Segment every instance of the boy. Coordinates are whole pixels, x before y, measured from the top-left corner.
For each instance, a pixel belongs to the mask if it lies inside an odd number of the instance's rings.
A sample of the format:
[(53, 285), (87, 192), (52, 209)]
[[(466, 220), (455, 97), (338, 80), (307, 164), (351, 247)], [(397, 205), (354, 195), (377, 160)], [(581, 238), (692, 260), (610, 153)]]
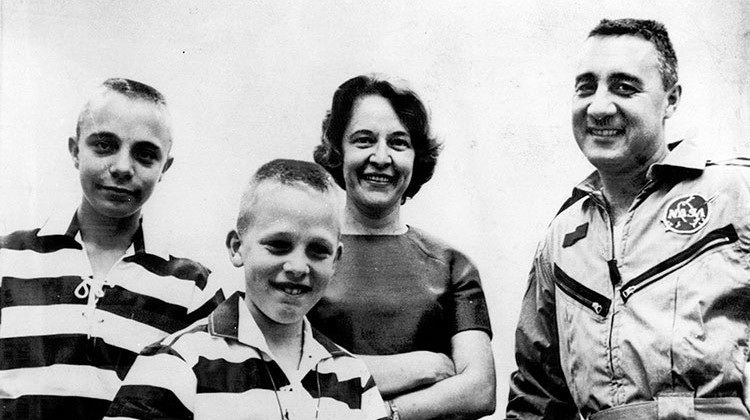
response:
[(244, 268), (246, 287), (244, 300), (238, 292), (220, 305), (209, 317), (147, 349), (139, 356), (107, 414), (115, 418), (242, 419), (385, 419), (385, 406), (364, 364), (313, 330), (304, 316), (320, 298), (333, 273), (334, 265), (342, 252), (338, 203), (332, 179), (323, 168), (314, 163), (288, 160), (274, 160), (260, 167), (242, 197), (236, 230), (229, 232), (226, 243), (232, 265)]
[(81, 203), (75, 212), (55, 215), (40, 229), (14, 232), (0, 239), (0, 418), (56, 418), (101, 419), (135, 358), (144, 347), (186, 326), (210, 312), (224, 296), (220, 291), (210, 301), (205, 291), (209, 270), (194, 261), (174, 257), (156, 247), (158, 238), (149, 237), (141, 222), (141, 209), (172, 162), (170, 120), (164, 97), (152, 87), (128, 79), (108, 79), (90, 98), (79, 116), (76, 133), (68, 142), (69, 152), (78, 171), (83, 192)]

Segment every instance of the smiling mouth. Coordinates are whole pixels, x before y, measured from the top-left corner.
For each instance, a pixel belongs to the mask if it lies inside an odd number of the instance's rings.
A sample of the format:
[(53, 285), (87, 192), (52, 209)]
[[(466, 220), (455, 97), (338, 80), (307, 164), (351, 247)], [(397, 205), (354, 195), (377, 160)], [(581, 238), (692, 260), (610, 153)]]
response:
[(395, 178), (394, 176), (382, 174), (364, 174), (360, 177), (364, 180), (369, 181), (375, 183), (390, 184), (394, 182)]
[(595, 128), (589, 127), (586, 132), (591, 135), (602, 137), (611, 137), (623, 135), (625, 131), (624, 129), (602, 128)]
[(120, 194), (134, 195), (135, 193), (134, 192), (130, 190), (117, 187), (110, 186), (100, 185), (100, 188), (107, 191), (115, 193)]
[(291, 296), (298, 296), (312, 291), (312, 288), (306, 285), (298, 284), (283, 283), (281, 284), (272, 284), (273, 288)]
[(116, 187), (111, 186), (99, 185), (100, 190), (101, 190), (108, 194), (110, 198), (116, 201), (129, 201), (137, 198), (137, 192), (127, 189)]

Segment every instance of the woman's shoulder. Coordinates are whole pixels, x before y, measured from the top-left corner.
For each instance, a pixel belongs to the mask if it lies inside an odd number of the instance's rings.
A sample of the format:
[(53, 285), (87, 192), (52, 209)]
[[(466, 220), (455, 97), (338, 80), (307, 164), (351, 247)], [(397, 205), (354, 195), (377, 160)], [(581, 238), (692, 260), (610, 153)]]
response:
[(421, 249), (425, 253), (435, 258), (446, 262), (458, 258), (466, 259), (466, 255), (443, 239), (439, 237), (427, 232), (420, 228), (409, 225), (405, 237)]

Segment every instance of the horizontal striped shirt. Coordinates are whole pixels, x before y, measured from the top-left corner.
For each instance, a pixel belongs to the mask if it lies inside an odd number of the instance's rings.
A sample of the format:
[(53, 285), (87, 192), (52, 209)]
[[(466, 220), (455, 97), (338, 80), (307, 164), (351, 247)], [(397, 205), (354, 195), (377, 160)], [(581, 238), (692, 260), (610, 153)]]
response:
[(129, 250), (114, 264), (104, 280), (95, 280), (78, 228), (77, 218), (52, 218), (42, 228), (0, 236), (0, 419), (53, 418), (101, 419), (140, 350), (205, 316), (224, 298), (220, 290), (214, 294), (207, 286), (209, 269), (191, 260), (173, 257), (152, 246), (157, 240), (149, 237), (145, 242), (143, 228), (139, 226)]
[(209, 317), (144, 350), (131, 369), (107, 414), (107, 419), (147, 419), (160, 418), (181, 419), (314, 420), (373, 420), (386, 418), (384, 403), (364, 363), (312, 329), (305, 318), (304, 324), (302, 357), (299, 370), (294, 372), (284, 371), (274, 359), (265, 339), (240, 295), (236, 293), (219, 306)]

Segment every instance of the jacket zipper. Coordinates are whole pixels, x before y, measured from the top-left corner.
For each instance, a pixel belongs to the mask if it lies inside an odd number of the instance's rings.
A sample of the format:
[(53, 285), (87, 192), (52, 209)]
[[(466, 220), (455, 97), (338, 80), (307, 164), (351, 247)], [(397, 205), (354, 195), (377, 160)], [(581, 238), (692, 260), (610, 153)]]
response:
[(689, 247), (656, 265), (633, 279), (624, 284), (620, 291), (624, 303), (637, 292), (656, 282), (658, 280), (686, 265), (703, 254), (717, 247), (728, 244), (734, 243), (738, 240), (738, 236), (734, 228), (731, 224), (721, 228), (710, 232), (703, 238)]
[(554, 266), (555, 282), (562, 291), (569, 296), (602, 317), (606, 317), (609, 311), (611, 304), (611, 300), (595, 291), (588, 288), (568, 275), (556, 264)]

